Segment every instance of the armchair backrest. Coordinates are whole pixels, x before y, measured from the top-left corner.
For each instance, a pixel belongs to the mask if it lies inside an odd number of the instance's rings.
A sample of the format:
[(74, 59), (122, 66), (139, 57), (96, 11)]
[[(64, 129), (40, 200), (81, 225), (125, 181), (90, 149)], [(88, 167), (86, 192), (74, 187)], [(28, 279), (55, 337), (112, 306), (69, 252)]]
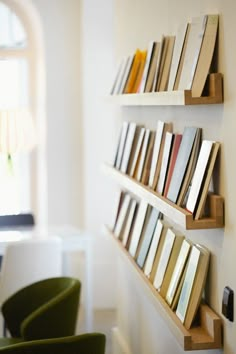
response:
[(66, 337), (62, 338), (30, 341), (8, 346), (6, 347), (0, 348), (0, 353), (5, 354), (69, 354), (105, 354), (105, 343), (106, 339), (104, 334), (100, 333), (89, 333), (87, 334), (82, 334), (82, 335)]
[(78, 279), (67, 277), (57, 277), (43, 280), (32, 284), (18, 291), (2, 304), (2, 313), (6, 322), (7, 327), (13, 337), (21, 337), (25, 340), (30, 340), (69, 336), (74, 334), (76, 325), (81, 288), (81, 284)]

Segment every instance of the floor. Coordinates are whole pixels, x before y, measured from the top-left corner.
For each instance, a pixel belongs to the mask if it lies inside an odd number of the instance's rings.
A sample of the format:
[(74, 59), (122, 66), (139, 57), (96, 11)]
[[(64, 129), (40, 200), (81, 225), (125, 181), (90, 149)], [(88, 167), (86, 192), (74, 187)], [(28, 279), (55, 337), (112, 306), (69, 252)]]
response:
[[(94, 310), (93, 315), (93, 331), (98, 332), (104, 333), (106, 336), (106, 353), (104, 354), (112, 354), (111, 332), (111, 329), (116, 326), (116, 313), (114, 310), (104, 309), (106, 310), (101, 309), (103, 310)], [(80, 333), (84, 332), (83, 323), (83, 315), (82, 310), (80, 313), (78, 326), (77, 328), (77, 332)]]

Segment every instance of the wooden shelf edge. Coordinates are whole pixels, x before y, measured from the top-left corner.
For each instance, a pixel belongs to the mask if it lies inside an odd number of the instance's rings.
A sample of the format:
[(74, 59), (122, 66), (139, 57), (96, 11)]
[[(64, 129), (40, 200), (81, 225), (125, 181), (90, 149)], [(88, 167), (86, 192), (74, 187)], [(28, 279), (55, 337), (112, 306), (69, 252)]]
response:
[(207, 84), (208, 92), (206, 96), (196, 97), (192, 96), (191, 90), (175, 91), (171, 91), (155, 92), (139, 94), (134, 93), (132, 94), (125, 94), (111, 95), (106, 98), (109, 102), (124, 106), (165, 106), (169, 105), (178, 106), (192, 105), (213, 104), (219, 104), (223, 103), (223, 78), (221, 73), (214, 73), (209, 75), (209, 79)]
[(115, 237), (108, 227), (106, 227), (106, 232), (109, 237), (117, 247), (121, 256), (126, 260), (134, 274), (141, 280), (145, 290), (158, 312), (162, 317), (177, 340), (184, 350), (189, 351), (194, 350), (213, 349), (222, 348), (221, 333), (221, 320), (206, 304), (200, 305), (201, 321), (201, 326), (195, 327), (187, 330), (165, 301), (150, 282), (143, 272), (138, 266), (133, 258), (123, 246), (121, 242)]
[(216, 195), (212, 195), (210, 199), (211, 217), (203, 218), (198, 220), (194, 220), (192, 214), (186, 210), (179, 207), (154, 191), (149, 187), (144, 185), (127, 175), (123, 173), (111, 166), (107, 164), (102, 164), (102, 171), (110, 176), (121, 186), (136, 196), (147, 201), (151, 205), (156, 208), (162, 213), (166, 216), (171, 218), (175, 223), (179, 225), (186, 230), (203, 229), (221, 228), (224, 226), (223, 209), (223, 197)]

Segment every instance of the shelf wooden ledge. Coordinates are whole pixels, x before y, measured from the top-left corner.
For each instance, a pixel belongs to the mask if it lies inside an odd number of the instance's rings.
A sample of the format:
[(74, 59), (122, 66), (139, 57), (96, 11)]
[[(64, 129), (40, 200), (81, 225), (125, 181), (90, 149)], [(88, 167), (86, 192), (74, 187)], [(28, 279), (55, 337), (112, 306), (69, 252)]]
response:
[(113, 103), (123, 106), (164, 106), (168, 105), (179, 106), (193, 105), (212, 104), (218, 104), (223, 103), (223, 79), (221, 73), (212, 73), (214, 74), (209, 74), (205, 89), (206, 94), (200, 97), (193, 97), (191, 90), (175, 91), (171, 91), (155, 92), (139, 94), (125, 94), (111, 95), (107, 97), (107, 101)]
[(199, 308), (200, 314), (200, 324), (187, 330), (177, 316), (171, 309), (149, 280), (138, 266), (132, 257), (122, 244), (106, 226), (106, 232), (109, 238), (113, 243), (120, 255), (127, 265), (127, 271), (130, 271), (136, 277), (143, 289), (143, 290), (155, 307), (157, 311), (167, 324), (170, 330), (184, 350), (189, 351), (194, 350), (217, 349), (222, 347), (222, 322), (219, 316), (217, 316), (209, 306), (205, 304), (201, 304)]
[(103, 172), (108, 175), (120, 185), (121, 187), (130, 192), (139, 198), (144, 200), (152, 206), (159, 210), (163, 214), (168, 217), (170, 217), (173, 222), (179, 225), (186, 230), (203, 229), (224, 228), (224, 201), (222, 197), (214, 194), (210, 195), (210, 217), (204, 217), (198, 220), (195, 220), (192, 214), (186, 210), (178, 206), (162, 196), (153, 190), (149, 187), (144, 185), (127, 175), (123, 173), (111, 166), (107, 164), (103, 164), (102, 167)]

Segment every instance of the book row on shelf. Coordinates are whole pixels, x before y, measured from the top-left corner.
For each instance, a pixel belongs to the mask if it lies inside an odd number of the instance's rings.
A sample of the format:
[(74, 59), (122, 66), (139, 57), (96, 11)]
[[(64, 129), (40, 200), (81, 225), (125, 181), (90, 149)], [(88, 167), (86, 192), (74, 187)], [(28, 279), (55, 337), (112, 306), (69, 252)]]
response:
[(198, 127), (186, 126), (183, 133), (174, 133), (172, 124), (158, 120), (156, 128), (156, 132), (134, 122), (123, 121), (113, 163), (113, 167), (123, 173), (128, 175), (151, 189), (171, 202), (193, 214), (194, 219), (197, 220), (204, 216), (209, 212), (207, 206), (207, 197), (214, 191), (213, 174), (220, 146), (220, 143), (211, 140), (201, 139), (202, 129)]
[(119, 191), (114, 216), (114, 220), (111, 229), (113, 234), (122, 244), (127, 250), (142, 271), (169, 306), (176, 314), (187, 330), (190, 329), (194, 322), (199, 306), (201, 302), (209, 265), (210, 253), (207, 248), (199, 244), (195, 244), (180, 234), (163, 219), (161, 213), (156, 209), (143, 200), (139, 201), (128, 193), (123, 191)]
[[(191, 23), (187, 23), (180, 26), (176, 34), (172, 36), (163, 35), (160, 41), (153, 40), (149, 44), (147, 49), (143, 50), (138, 49), (132, 54), (124, 57), (119, 64), (111, 90), (112, 95), (119, 94), (142, 93), (179, 90), (192, 90), (193, 97), (199, 97), (202, 95), (208, 74), (211, 69), (215, 51), (218, 27), (218, 15), (205, 15), (191, 19)], [(216, 66), (212, 69), (216, 70)]]

